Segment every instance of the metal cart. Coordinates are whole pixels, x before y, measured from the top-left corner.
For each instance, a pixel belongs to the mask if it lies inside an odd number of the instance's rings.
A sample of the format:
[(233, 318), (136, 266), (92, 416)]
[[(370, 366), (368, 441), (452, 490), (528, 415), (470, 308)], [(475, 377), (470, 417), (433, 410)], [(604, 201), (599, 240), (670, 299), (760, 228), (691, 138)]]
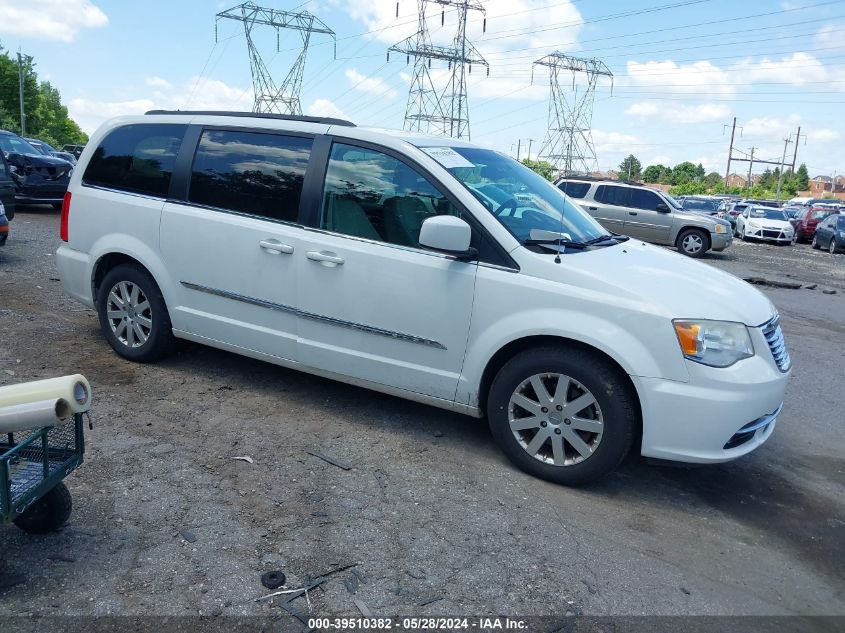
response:
[(66, 421), (50, 427), (0, 435), (0, 524), (11, 522), (29, 534), (44, 534), (60, 528), (70, 517), (72, 506), (71, 495), (62, 480), (83, 462), (84, 447), (83, 414), (77, 413)]

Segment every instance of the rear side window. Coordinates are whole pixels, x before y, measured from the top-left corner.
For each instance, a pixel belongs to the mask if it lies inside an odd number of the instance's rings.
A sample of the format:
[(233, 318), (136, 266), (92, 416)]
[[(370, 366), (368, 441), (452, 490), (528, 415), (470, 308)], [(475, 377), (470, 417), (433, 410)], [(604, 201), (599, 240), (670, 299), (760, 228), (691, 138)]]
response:
[(118, 190), (161, 197), (167, 197), (175, 161), (187, 126), (182, 124), (137, 124), (118, 128), (109, 133), (96, 149), (89, 162), (83, 177), (83, 184), (106, 187)]
[(586, 195), (590, 187), (590, 183), (570, 182), (565, 181), (559, 184), (558, 188), (570, 197), (578, 199), (583, 199)]
[(597, 201), (605, 204), (621, 206), (627, 206), (629, 202), (630, 188), (608, 185), (603, 185), (598, 188), (595, 198)]
[(302, 188), (313, 141), (309, 138), (255, 132), (206, 130), (201, 138), (192, 169), (189, 200), (195, 203), (259, 216), (275, 220), (297, 222)]

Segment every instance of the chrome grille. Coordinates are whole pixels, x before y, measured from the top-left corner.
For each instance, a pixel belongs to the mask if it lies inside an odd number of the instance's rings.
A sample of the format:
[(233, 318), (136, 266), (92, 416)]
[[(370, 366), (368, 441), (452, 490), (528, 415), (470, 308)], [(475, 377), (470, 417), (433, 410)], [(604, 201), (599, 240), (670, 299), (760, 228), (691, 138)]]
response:
[(778, 314), (772, 319), (763, 325), (762, 330), (764, 336), (768, 344), (774, 359), (781, 372), (788, 372), (791, 366), (791, 361), (783, 334)]

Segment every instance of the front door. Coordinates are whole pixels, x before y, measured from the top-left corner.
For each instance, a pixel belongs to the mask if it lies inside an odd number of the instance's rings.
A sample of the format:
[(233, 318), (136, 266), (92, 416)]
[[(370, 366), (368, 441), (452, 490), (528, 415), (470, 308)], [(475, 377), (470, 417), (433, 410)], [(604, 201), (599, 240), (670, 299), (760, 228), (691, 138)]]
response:
[(653, 243), (661, 243), (666, 244), (670, 243), (670, 238), (673, 216), (669, 211), (657, 211), (658, 205), (668, 206), (655, 192), (644, 189), (632, 188), (625, 223), (624, 234)]
[(332, 145), (320, 204), (319, 229), (308, 231), (301, 241), (302, 256), (296, 260), (299, 268), (299, 359), (305, 365), (412, 392), (453, 401), (465, 353), (473, 301), (477, 262), (466, 262), (420, 248), (418, 240), (421, 223), (429, 216), (461, 213), (424, 175), (389, 153), (335, 141)]
[(311, 137), (237, 130), (206, 130), (202, 133), (191, 170), (188, 198), (185, 202), (168, 202), (163, 209), (161, 228), (161, 250), (177, 291), (176, 305), (171, 309), (174, 328), (208, 339), (289, 360), (297, 360), (297, 280), (296, 257), (301, 254), (300, 240), (304, 230), (297, 225), (302, 187), (313, 141)]

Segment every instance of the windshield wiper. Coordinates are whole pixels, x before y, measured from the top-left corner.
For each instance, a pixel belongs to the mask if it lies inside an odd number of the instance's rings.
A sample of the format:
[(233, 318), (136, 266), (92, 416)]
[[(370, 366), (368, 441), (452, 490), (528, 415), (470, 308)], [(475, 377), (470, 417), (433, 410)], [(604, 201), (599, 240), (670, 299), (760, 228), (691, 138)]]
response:
[(565, 247), (582, 248), (586, 248), (590, 244), (584, 242), (568, 240), (563, 238), (548, 238), (544, 239), (530, 239), (521, 241), (525, 245), (557, 245)]

